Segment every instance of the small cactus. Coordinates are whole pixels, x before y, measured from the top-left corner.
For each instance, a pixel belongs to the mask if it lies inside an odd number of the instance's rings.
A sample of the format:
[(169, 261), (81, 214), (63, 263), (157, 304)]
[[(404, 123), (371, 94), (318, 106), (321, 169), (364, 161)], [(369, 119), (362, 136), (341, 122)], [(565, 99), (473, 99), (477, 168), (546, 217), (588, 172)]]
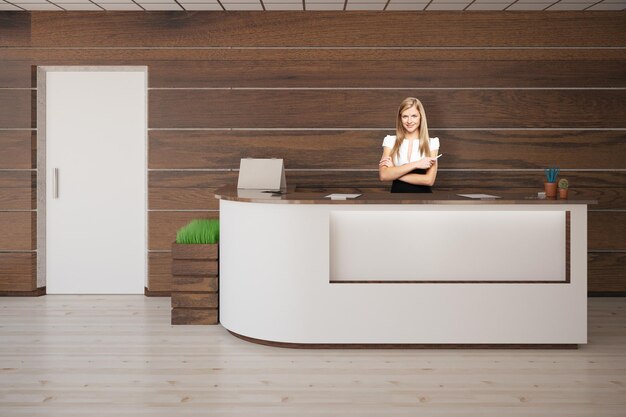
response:
[(561, 179), (560, 179), (558, 183), (558, 188), (561, 189), (568, 189), (569, 184), (567, 179), (563, 179), (565, 178)]

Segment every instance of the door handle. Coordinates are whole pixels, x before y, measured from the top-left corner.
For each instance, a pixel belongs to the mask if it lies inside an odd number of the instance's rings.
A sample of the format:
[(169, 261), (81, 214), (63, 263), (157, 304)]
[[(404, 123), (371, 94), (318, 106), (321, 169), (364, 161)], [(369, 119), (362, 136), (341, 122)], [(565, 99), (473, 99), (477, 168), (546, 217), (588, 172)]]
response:
[(58, 199), (58, 180), (59, 182), (58, 173), (58, 168), (53, 168), (53, 199)]

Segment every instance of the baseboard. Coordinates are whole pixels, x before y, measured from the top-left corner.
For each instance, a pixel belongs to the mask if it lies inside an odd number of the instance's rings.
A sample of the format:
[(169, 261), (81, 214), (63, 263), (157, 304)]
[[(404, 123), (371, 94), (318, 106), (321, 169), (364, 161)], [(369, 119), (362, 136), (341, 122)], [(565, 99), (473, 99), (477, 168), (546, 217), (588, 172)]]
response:
[(588, 297), (626, 297), (626, 292), (624, 291), (592, 291), (588, 292)]
[(30, 291), (0, 291), (0, 297), (37, 297), (41, 296), (46, 295), (46, 286)]
[(170, 297), (172, 292), (168, 291), (152, 291), (147, 288), (148, 287), (144, 287), (144, 295), (148, 297)]
[(298, 343), (278, 342), (259, 339), (241, 335), (227, 329), (232, 335), (248, 342), (274, 347), (298, 349), (556, 349), (578, 349), (578, 344), (511, 344), (507, 343), (503, 344), (403, 344), (393, 344), (359, 343), (355, 344), (339, 343), (324, 344), (322, 343)]

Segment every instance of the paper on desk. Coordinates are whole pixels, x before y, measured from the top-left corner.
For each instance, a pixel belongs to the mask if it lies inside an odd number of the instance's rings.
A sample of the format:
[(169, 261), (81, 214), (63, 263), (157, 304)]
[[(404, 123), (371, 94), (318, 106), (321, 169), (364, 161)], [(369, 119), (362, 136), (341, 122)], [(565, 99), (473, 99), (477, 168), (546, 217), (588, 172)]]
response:
[(332, 200), (340, 200), (353, 199), (358, 197), (362, 195), (363, 194), (345, 194), (336, 193), (325, 196), (324, 198), (329, 198)]
[(493, 195), (485, 194), (457, 194), (458, 196), (465, 197), (473, 199), (490, 199), (501, 198), (501, 197)]

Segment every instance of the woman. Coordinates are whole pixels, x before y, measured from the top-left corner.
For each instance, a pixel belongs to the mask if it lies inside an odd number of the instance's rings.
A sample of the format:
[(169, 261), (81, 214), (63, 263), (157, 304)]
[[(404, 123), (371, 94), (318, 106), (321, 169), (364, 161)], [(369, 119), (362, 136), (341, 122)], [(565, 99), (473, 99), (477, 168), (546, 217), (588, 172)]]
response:
[(409, 192), (426, 193), (432, 192), (431, 187), (434, 183), (437, 172), (437, 161), (436, 156), (440, 146), (438, 137), (429, 138), (426, 116), (422, 104), (418, 99), (410, 97), (402, 101), (398, 110), (396, 124), (396, 136), (389, 135), (384, 138), (382, 158), (379, 163), (379, 177), (381, 181), (392, 181), (391, 193), (405, 193)]

